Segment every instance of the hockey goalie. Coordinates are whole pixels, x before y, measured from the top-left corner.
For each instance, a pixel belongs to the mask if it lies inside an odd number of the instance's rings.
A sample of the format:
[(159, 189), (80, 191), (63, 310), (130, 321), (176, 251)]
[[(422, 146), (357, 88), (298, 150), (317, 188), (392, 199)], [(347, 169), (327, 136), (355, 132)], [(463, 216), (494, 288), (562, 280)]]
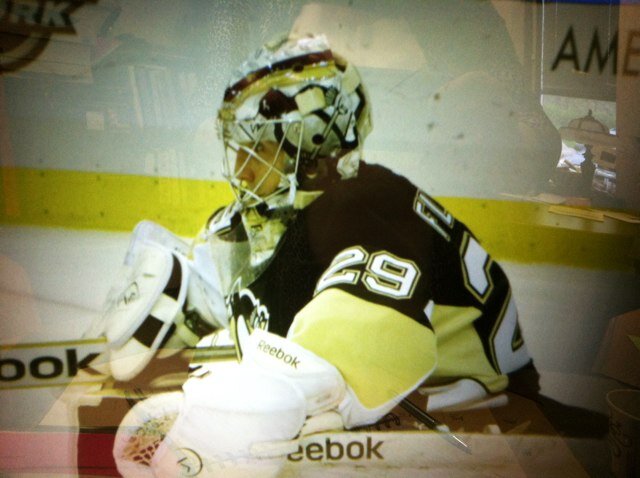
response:
[(194, 367), (181, 390), (158, 394), (137, 403), (121, 422), (113, 450), (118, 469), (124, 476), (230, 476), (231, 471), (277, 473), (284, 456), (295, 452), (301, 437), (327, 430), (348, 430), (377, 423), (413, 391), (427, 397), (422, 412), (482, 407), (503, 403), (510, 373), (532, 367), (517, 321), (517, 311), (506, 274), (484, 249), (473, 233), (424, 191), (384, 167), (362, 161), (363, 142), (371, 128), (369, 99), (357, 69), (331, 49), (323, 36), (311, 36), (268, 43), (242, 64), (229, 81), (218, 115), (220, 135), (225, 147), (224, 173), (235, 194), (235, 202), (215, 213), (191, 244), (148, 221), (136, 228), (123, 273), (98, 330), (108, 338), (111, 374), (122, 383), (133, 380), (157, 357), (193, 347), (209, 335), (226, 330), (234, 343), (236, 359), (222, 366)]

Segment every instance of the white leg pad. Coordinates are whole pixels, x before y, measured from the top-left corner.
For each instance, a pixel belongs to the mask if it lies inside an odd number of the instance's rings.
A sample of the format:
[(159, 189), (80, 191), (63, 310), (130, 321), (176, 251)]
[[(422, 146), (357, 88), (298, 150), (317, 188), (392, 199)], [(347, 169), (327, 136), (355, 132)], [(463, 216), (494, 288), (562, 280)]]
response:
[(138, 251), (126, 284), (105, 311), (105, 335), (109, 343), (109, 356), (111, 372), (117, 380), (130, 380), (145, 368), (174, 327), (174, 323), (182, 317), (182, 309), (186, 300), (189, 271), (186, 258), (155, 243), (138, 244)]

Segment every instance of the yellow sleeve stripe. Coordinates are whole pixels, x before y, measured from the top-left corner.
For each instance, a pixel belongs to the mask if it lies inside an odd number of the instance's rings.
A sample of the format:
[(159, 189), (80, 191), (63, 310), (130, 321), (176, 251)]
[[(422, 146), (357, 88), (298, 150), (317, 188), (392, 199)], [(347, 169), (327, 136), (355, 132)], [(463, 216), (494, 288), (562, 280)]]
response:
[(394, 309), (369, 302), (338, 289), (330, 288), (320, 293), (297, 314), (288, 334), (290, 339), (332, 363), (342, 374), (346, 382), (350, 385), (361, 404), (368, 408), (375, 408), (384, 404), (415, 387), (434, 370), (437, 361), (435, 336), (431, 330)]

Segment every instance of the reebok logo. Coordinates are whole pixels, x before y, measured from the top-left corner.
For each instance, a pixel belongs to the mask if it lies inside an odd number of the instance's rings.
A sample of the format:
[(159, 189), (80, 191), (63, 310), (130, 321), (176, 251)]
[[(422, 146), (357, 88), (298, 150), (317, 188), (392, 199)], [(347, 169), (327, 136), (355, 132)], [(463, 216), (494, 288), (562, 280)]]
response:
[(91, 364), (105, 349), (105, 342), (92, 340), (80, 341), (40, 343), (42, 344), (19, 344), (11, 346), (0, 346), (0, 389), (48, 385), (53, 386), (63, 385), (77, 378), (82, 370), (84, 374), (78, 380), (83, 381), (94, 381), (103, 379), (103, 375), (92, 368)]
[(256, 348), (264, 353), (274, 357), (278, 360), (282, 360), (286, 364), (296, 369), (300, 363), (298, 357), (291, 354), (288, 354), (280, 348), (273, 346), (269, 344), (264, 340), (260, 340)]
[(350, 441), (344, 444), (338, 441), (333, 441), (328, 436), (324, 442), (310, 442), (306, 446), (300, 445), (296, 452), (287, 455), (288, 460), (294, 462), (299, 462), (305, 459), (312, 461), (333, 461), (350, 460), (354, 461), (363, 460), (385, 460), (380, 450), (385, 441), (375, 441), (368, 435), (364, 441), (356, 440)]
[(5, 382), (10, 382), (22, 379), (28, 372), (33, 378), (40, 379), (49, 379), (56, 378), (60, 376), (74, 377), (80, 369), (88, 369), (90, 362), (98, 356), (98, 353), (92, 353), (79, 360), (75, 349), (66, 349), (65, 354), (65, 360), (55, 356), (44, 356), (36, 357), (29, 361), (28, 366), (22, 361), (16, 358), (0, 358), (0, 381)]

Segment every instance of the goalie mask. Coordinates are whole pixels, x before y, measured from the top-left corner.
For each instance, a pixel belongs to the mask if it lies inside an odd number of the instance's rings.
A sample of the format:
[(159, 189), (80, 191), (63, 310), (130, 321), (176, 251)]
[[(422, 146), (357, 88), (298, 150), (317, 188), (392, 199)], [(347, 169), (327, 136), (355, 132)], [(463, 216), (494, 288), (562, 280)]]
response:
[(225, 93), (223, 103), (219, 112), (219, 128), (225, 148), (224, 173), (243, 209), (262, 205), (272, 209), (295, 206), (297, 190), (322, 190), (331, 180), (348, 178), (356, 175), (363, 140), (371, 128), (368, 101), (358, 73), (353, 66), (332, 52), (324, 36), (310, 36), (298, 39), (286, 39), (263, 47), (244, 63), (234, 75)]

